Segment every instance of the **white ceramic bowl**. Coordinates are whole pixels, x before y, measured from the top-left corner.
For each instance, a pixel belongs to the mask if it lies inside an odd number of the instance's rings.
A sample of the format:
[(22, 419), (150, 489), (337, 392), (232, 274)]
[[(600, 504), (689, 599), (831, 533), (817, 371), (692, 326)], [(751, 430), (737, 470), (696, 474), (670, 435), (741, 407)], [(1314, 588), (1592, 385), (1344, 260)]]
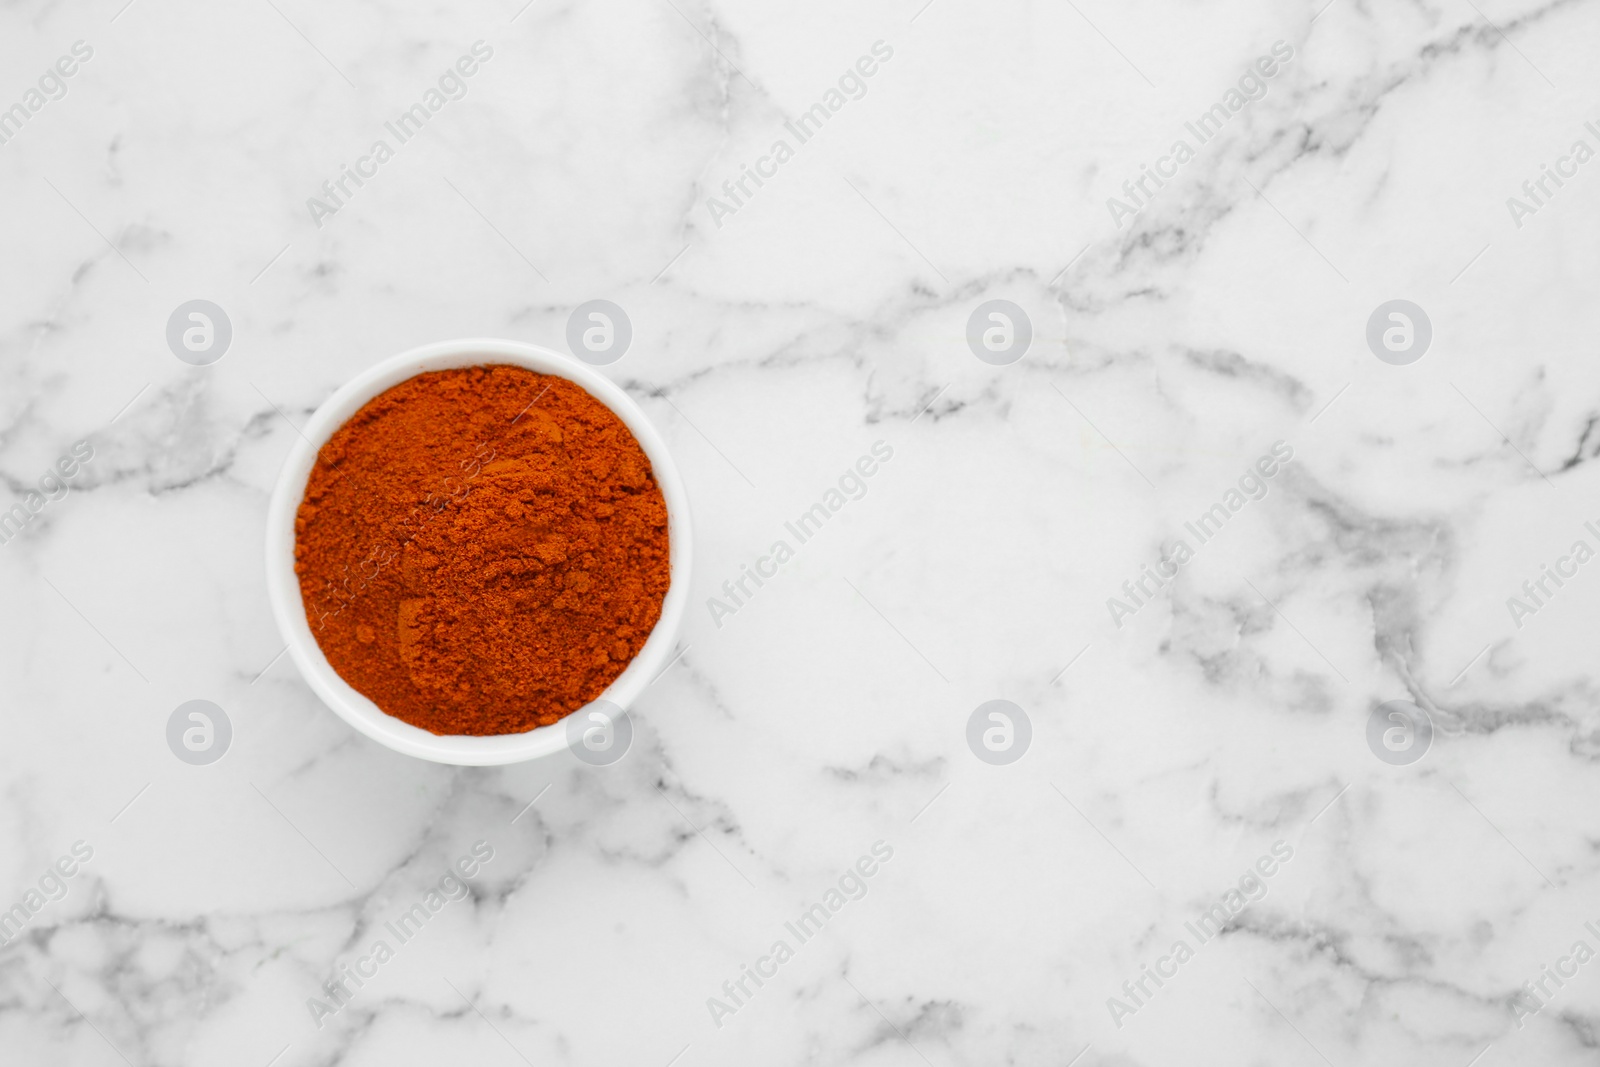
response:
[(269, 506), (266, 542), (267, 581), (273, 613), (294, 662), (312, 688), (331, 709), (361, 733), (397, 751), (436, 762), (460, 765), (497, 765), (529, 760), (566, 748), (566, 720), (519, 734), (486, 736), (436, 735), (389, 715), (347, 683), (328, 663), (310, 628), (294, 566), (296, 514), (319, 449), (362, 406), (387, 389), (422, 372), (491, 363), (510, 364), (574, 381), (616, 414), (633, 433), (649, 459), (666, 504), (670, 545), (670, 583), (659, 619), (639, 654), (601, 696), (626, 710), (667, 662), (687, 600), (692, 545), (690, 512), (683, 482), (661, 436), (630, 397), (603, 375), (572, 358), (541, 347), (496, 339), (468, 339), (421, 346), (378, 363), (342, 386), (316, 410), (286, 459)]

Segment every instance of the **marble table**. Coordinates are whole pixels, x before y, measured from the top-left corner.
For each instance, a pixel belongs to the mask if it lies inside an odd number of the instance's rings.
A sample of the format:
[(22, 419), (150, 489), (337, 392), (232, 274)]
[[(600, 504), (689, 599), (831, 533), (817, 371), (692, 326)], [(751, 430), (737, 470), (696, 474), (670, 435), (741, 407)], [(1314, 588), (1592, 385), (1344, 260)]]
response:
[[(443, 5), (103, 1), (13, 5), (0, 14), (0, 473), (0, 709), (0, 1064), (580, 1064), (1572, 1066), (1600, 1062), (1600, 736), (1593, 634), (1600, 601), (1600, 433), (1597, 4), (1508, 0), (800, 4), (507, 0)], [(607, 767), (560, 755), (496, 770), (431, 765), (374, 745), (321, 705), (286, 656), (264, 592), (263, 517), (278, 468), (311, 412), (351, 375), (400, 350), (450, 337), (497, 336), (563, 350), (593, 300), (616, 305), (632, 337), (605, 373), (637, 399), (671, 443), (696, 509), (693, 595), (674, 661), (633, 707), (633, 747)], [(203, 760), (168, 740), (175, 710), (199, 699), (221, 710)]]

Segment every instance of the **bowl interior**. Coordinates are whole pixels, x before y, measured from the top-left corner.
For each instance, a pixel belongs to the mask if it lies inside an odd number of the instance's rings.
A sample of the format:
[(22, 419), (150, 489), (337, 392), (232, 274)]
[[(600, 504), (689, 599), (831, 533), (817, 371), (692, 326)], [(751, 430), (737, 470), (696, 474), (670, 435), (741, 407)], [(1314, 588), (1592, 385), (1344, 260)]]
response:
[(365, 735), (400, 752), (438, 762), (461, 765), (507, 764), (554, 753), (566, 747), (565, 720), (520, 734), (484, 736), (436, 735), (384, 713), (375, 703), (349, 685), (327, 661), (310, 628), (294, 568), (295, 518), (319, 449), (335, 431), (372, 398), (418, 373), (490, 363), (510, 364), (574, 381), (613, 411), (627, 425), (650, 460), (668, 512), (670, 582), (659, 619), (641, 651), (601, 696), (626, 710), (667, 661), (687, 601), (691, 537), (687, 497), (678, 472), (658, 432), (628, 395), (603, 375), (567, 356), (536, 346), (494, 339), (471, 339), (424, 346), (385, 360), (346, 383), (318, 408), (291, 449), (270, 501), (266, 542), (269, 595), (275, 617), (294, 662), (314, 691), (340, 716)]

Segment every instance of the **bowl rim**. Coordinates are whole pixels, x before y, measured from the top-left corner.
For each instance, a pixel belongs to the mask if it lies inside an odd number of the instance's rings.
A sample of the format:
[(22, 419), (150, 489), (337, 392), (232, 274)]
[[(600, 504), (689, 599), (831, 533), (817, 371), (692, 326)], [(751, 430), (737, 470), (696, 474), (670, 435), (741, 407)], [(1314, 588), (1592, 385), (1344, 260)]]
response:
[(360, 733), (396, 751), (433, 762), (465, 766), (501, 765), (539, 758), (567, 748), (566, 719), (522, 733), (484, 736), (436, 735), (391, 716), (348, 684), (329, 664), (311, 630), (294, 568), (295, 519), (320, 447), (366, 403), (393, 386), (424, 372), (479, 365), (510, 364), (573, 381), (618, 416), (633, 434), (650, 461), (668, 512), (669, 585), (658, 620), (642, 649), (600, 697), (627, 710), (650, 683), (670, 653), (687, 603), (692, 551), (692, 527), (687, 491), (663, 438), (632, 398), (619, 386), (593, 368), (569, 356), (538, 345), (495, 338), (466, 338), (425, 344), (383, 359), (352, 377), (321, 403), (301, 430), (282, 465), (267, 509), (266, 572), (269, 600), (280, 633), (302, 677), (329, 708)]

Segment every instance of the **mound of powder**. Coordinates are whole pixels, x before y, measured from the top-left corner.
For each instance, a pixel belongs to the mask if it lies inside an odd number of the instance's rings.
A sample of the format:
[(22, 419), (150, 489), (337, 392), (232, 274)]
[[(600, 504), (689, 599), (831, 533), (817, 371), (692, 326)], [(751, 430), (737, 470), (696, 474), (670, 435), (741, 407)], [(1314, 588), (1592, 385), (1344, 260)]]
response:
[(629, 429), (607, 407), (573, 382), (506, 364), (421, 373), (367, 402), (321, 449), (297, 514), (296, 570), (311, 629), (330, 664), (347, 682), (389, 714), (435, 734), (515, 734), (557, 721), (599, 696), (641, 649), (658, 619), (669, 582), (667, 508), (648, 459)]

